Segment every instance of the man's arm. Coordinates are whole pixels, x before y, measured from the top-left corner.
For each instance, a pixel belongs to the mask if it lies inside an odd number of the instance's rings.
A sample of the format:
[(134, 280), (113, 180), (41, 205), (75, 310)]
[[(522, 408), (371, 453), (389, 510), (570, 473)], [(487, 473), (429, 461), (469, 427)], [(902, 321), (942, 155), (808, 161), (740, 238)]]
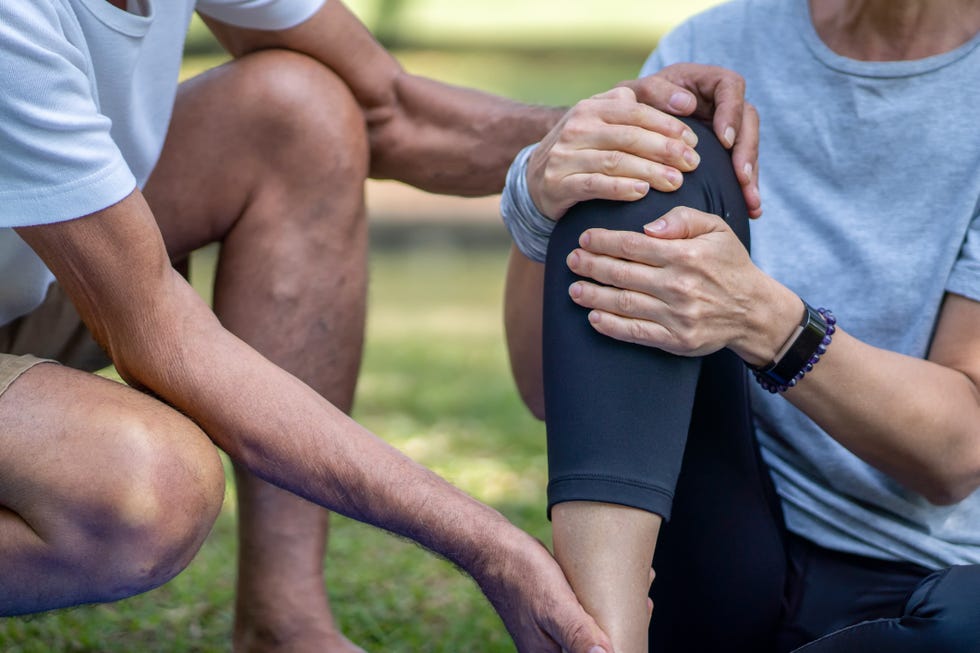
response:
[(69, 295), (99, 342), (107, 349), (122, 376), (195, 420), (221, 448), (254, 474), (331, 509), (413, 539), (453, 561), (473, 575), (500, 614), (521, 650), (589, 652), (594, 645), (610, 647), (593, 620), (584, 613), (551, 557), (541, 545), (508, 522), (499, 513), (475, 501), (372, 435), (313, 391), (226, 331), (185, 280), (172, 269), (152, 215), (138, 190), (119, 203), (85, 218), (44, 226), (18, 228), (18, 233), (45, 261)]
[[(429, 191), (467, 195), (493, 194), (501, 190), (508, 165), (521, 147), (540, 140), (564, 114), (564, 109), (526, 105), (478, 91), (448, 85), (405, 72), (395, 60), (339, 0), (331, 0), (307, 21), (288, 30), (270, 31), (239, 28), (204, 17), (210, 28), (232, 55), (241, 56), (260, 49), (281, 48), (303, 53), (323, 63), (345, 80), (365, 112), (371, 147), (371, 176), (398, 179)], [(687, 115), (706, 104), (700, 94), (705, 88), (722, 89), (717, 98), (721, 113), (734, 129), (741, 129), (743, 105), (737, 84), (708, 83), (717, 76), (706, 71), (704, 79), (692, 74), (701, 83), (687, 90), (665, 76), (637, 84), (630, 81), (642, 102), (674, 115)], [(654, 162), (674, 170), (691, 170), (683, 155), (690, 147), (681, 138), (686, 126), (665, 114), (657, 130), (672, 143), (670, 147), (647, 152)], [(662, 168), (644, 179), (652, 186), (660, 185)]]

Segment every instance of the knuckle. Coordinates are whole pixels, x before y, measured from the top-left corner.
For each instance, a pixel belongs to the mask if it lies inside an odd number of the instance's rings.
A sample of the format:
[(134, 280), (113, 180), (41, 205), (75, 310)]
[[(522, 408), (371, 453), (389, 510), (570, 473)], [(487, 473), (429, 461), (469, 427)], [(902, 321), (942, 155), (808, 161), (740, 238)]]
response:
[(601, 166), (602, 170), (608, 174), (616, 172), (619, 168), (622, 162), (624, 155), (624, 153), (618, 150), (614, 150), (603, 154)]
[(635, 100), (636, 98), (634, 91), (630, 88), (626, 86), (618, 86), (611, 90), (612, 97), (618, 100)]
[(643, 245), (646, 237), (640, 234), (631, 232), (625, 235), (621, 243), (621, 253), (627, 258), (635, 260), (641, 254)]
[(692, 278), (686, 275), (676, 275), (667, 282), (668, 289), (676, 296), (681, 297), (688, 297), (692, 296), (695, 290), (695, 284)]
[(571, 651), (577, 650), (581, 650), (590, 643), (590, 633), (586, 625), (580, 622), (579, 622), (565, 628), (563, 635), (565, 647)]
[(612, 268), (610, 272), (610, 277), (613, 284), (621, 288), (629, 284), (632, 275), (631, 274), (629, 266), (623, 262), (617, 262)]
[(689, 221), (695, 219), (696, 213), (692, 208), (685, 206), (674, 207), (671, 212), (679, 219), (683, 221)]
[(628, 322), (626, 331), (629, 339), (633, 342), (637, 343), (650, 340), (648, 332), (644, 323), (636, 320), (632, 320)]
[(599, 185), (600, 177), (597, 173), (589, 174), (583, 176), (581, 183), (583, 194), (590, 195), (595, 192)]
[(618, 262), (612, 268), (609, 272), (609, 277), (613, 284), (614, 285), (621, 288), (629, 284), (631, 276), (629, 267), (626, 263)]
[(616, 304), (618, 311), (625, 315), (633, 314), (636, 308), (636, 302), (632, 293), (625, 291), (620, 291), (617, 295), (616, 300)]

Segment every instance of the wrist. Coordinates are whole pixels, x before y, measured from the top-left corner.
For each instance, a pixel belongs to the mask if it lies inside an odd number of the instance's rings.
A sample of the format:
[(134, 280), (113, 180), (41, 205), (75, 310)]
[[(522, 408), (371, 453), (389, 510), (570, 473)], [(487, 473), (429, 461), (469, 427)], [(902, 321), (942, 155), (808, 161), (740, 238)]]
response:
[(544, 262), (547, 252), (547, 245), (556, 222), (541, 213), (530, 196), (527, 181), (527, 161), (537, 146), (536, 144), (525, 148), (519, 153), (510, 167), (500, 205), (500, 210), (503, 221), (518, 249), (531, 261)]
[(755, 377), (763, 389), (771, 393), (784, 392), (793, 387), (808, 373), (813, 369), (832, 342), (833, 335), (836, 331), (836, 318), (830, 310), (823, 308), (815, 309), (804, 302), (804, 308), (799, 325), (791, 337), (777, 354), (776, 358), (764, 366), (752, 368)]
[(729, 347), (747, 364), (753, 367), (764, 366), (776, 359), (782, 348), (791, 340), (800, 322), (800, 318), (804, 303), (794, 292), (769, 277), (765, 277), (769, 283), (754, 286), (764, 291), (751, 303), (752, 309), (747, 312), (745, 329), (741, 338)]

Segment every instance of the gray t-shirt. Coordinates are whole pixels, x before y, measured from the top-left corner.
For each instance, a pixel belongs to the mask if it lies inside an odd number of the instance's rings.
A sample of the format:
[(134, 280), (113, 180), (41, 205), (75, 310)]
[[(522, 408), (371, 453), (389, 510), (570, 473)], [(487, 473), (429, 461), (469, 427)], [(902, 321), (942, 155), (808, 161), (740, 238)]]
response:
[[(761, 191), (765, 215), (751, 226), (753, 258), (760, 267), (814, 305), (832, 309), (847, 332), (871, 345), (921, 358), (926, 357), (944, 293), (952, 292), (980, 302), (980, 35), (950, 53), (915, 61), (863, 62), (836, 55), (819, 38), (810, 19), (807, 0), (737, 0), (696, 16), (665, 37), (642, 69), (645, 75), (672, 63), (690, 61), (718, 65), (738, 71), (746, 78), (749, 100), (758, 107), (762, 123), (760, 149)], [(771, 468), (790, 530), (828, 548), (879, 558), (910, 561), (932, 568), (980, 561), (980, 491), (955, 506), (937, 507), (850, 453), (784, 399), (755, 388), (752, 398), (763, 455)]]

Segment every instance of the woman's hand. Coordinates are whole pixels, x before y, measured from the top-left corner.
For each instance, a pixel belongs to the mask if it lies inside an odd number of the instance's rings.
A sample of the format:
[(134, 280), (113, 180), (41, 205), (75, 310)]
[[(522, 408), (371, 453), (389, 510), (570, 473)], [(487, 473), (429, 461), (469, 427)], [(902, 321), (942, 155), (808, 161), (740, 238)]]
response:
[(758, 190), (758, 116), (754, 108), (744, 100), (744, 82), (738, 74), (721, 68), (696, 64), (678, 64), (644, 78), (624, 82), (616, 88), (575, 104), (543, 140), (529, 159), (527, 181), (532, 200), (543, 214), (557, 220), (575, 203), (596, 198), (629, 201), (641, 198), (652, 188), (666, 192), (676, 190), (684, 181), (681, 173), (693, 170), (701, 160), (694, 149), (698, 137), (674, 115), (690, 115), (712, 121), (718, 137), (725, 146), (733, 149), (733, 162), (752, 218), (762, 214)]
[(576, 281), (568, 290), (574, 302), (591, 310), (589, 319), (595, 330), (617, 339), (655, 347), (680, 355), (698, 356), (729, 347), (749, 364), (758, 365), (769, 362), (799, 322), (802, 304), (796, 295), (757, 268), (731, 228), (718, 216), (679, 206), (645, 227), (645, 233), (592, 229), (581, 234), (580, 247), (569, 254), (567, 262), (572, 272), (595, 281)]
[(698, 138), (682, 121), (639, 101), (631, 88), (619, 87), (580, 102), (570, 109), (541, 142), (528, 161), (527, 179), (531, 197), (543, 214), (553, 219), (559, 218), (575, 203), (590, 199), (635, 200), (644, 196), (650, 187), (663, 191), (676, 190), (682, 183), (681, 172), (693, 170), (701, 160), (693, 148)]

